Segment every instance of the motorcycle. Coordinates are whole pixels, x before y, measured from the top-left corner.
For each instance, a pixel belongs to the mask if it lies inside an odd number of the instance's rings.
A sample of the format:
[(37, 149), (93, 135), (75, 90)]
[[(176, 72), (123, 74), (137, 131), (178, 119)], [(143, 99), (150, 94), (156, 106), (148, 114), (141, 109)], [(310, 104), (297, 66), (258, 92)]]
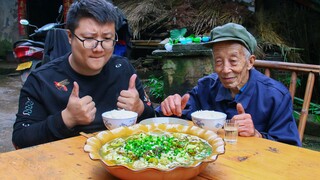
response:
[(55, 28), (60, 28), (64, 26), (63, 19), (63, 6), (61, 5), (58, 12), (59, 14), (57, 18), (55, 23), (49, 23), (39, 28), (35, 25), (29, 23), (29, 21), (25, 19), (21, 19), (20, 22), (21, 25), (27, 26), (35, 28), (34, 33), (28, 36), (30, 39), (25, 39), (19, 40), (13, 44), (13, 53), (18, 62), (18, 65), (15, 71), (19, 71), (22, 83), (23, 85), (32, 70), (40, 66), (41, 66), (44, 54), (45, 40), (48, 31)]

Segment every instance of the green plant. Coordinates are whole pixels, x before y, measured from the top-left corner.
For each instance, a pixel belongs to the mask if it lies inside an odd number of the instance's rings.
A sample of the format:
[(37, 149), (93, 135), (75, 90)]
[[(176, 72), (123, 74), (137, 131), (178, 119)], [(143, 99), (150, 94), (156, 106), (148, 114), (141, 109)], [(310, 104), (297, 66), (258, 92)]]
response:
[(179, 40), (179, 39), (184, 37), (187, 31), (187, 29), (186, 28), (182, 28), (180, 29), (176, 29), (170, 30), (170, 35), (169, 42), (171, 45), (178, 44)]
[(6, 52), (10, 50), (12, 50), (12, 43), (5, 39), (4, 40), (0, 40), (0, 57), (4, 57), (6, 56)]
[(176, 29), (170, 30), (170, 38), (172, 39), (176, 39), (183, 38), (185, 35), (187, 31), (187, 30), (186, 28), (182, 28), (180, 29)]
[[(314, 115), (312, 120), (315, 122), (319, 122), (320, 124), (320, 105), (318, 104), (317, 104), (310, 102), (309, 111), (308, 113)], [(303, 99), (296, 97), (294, 97), (294, 109), (301, 109), (304, 101)], [(294, 111), (294, 117), (297, 119), (299, 119), (300, 113), (296, 111)]]
[[(277, 79), (286, 86), (289, 87), (291, 79), (291, 78), (290, 74), (286, 73), (284, 74), (282, 74), (278, 75)], [(297, 78), (296, 87), (300, 87), (301, 85), (301, 79), (299, 78)]]
[(164, 82), (162, 76), (158, 77), (153, 76), (155, 75), (150, 75), (145, 84), (145, 88), (149, 88), (149, 94), (155, 98), (161, 100), (163, 100), (164, 96)]

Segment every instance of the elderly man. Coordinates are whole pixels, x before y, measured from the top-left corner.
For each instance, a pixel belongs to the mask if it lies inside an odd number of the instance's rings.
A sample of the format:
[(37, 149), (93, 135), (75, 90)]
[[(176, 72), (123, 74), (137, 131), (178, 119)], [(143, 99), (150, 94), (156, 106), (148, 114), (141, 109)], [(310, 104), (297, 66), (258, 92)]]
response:
[(239, 125), (239, 135), (248, 137), (252, 136), (264, 138), (294, 145), (301, 146), (297, 128), (293, 115), (293, 107), (290, 94), (288, 90), (283, 84), (268, 77), (253, 68), (254, 63), (256, 58), (253, 54), (257, 44), (255, 39), (243, 26), (233, 23), (229, 23), (222, 26), (215, 27), (211, 32), (211, 41), (206, 44), (206, 46), (211, 46), (213, 50), (214, 67), (215, 73), (202, 78), (198, 82), (197, 86), (183, 96), (176, 94), (167, 97), (156, 110), (159, 116), (182, 116), (182, 118), (191, 119), (191, 113), (197, 110), (214, 110), (226, 113), (228, 118), (236, 121)]

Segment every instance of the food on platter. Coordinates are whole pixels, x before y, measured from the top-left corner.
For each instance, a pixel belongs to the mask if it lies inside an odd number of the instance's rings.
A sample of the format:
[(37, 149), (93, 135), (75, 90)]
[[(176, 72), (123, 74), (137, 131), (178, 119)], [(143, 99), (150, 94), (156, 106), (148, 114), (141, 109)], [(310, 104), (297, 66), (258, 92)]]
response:
[(141, 133), (123, 138), (117, 138), (103, 145), (100, 151), (102, 158), (107, 161), (112, 161), (118, 165), (124, 165), (133, 169), (140, 169), (152, 167), (165, 170), (173, 168), (177, 166), (187, 166), (191, 165), (196, 161), (200, 161), (208, 157), (212, 152), (212, 148), (208, 142), (196, 136), (182, 133), (172, 133), (166, 132), (156, 133), (151, 132), (147, 133)]

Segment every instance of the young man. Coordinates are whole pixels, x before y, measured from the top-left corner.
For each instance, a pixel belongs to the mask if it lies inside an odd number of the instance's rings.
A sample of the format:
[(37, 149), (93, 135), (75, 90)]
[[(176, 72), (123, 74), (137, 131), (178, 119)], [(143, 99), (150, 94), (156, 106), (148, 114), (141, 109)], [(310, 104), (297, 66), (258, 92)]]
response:
[(126, 58), (112, 55), (117, 38), (115, 27), (118, 18), (114, 6), (110, 3), (104, 0), (82, 0), (73, 2), (68, 12), (67, 19), (67, 25), (69, 40), (71, 47), (71, 53), (48, 63), (32, 72), (28, 78), (21, 91), (19, 102), (19, 108), (13, 132), (13, 143), (20, 148), (31, 146), (77, 135), (82, 131), (89, 133), (106, 129), (102, 120), (101, 114), (106, 111), (119, 108), (134, 111), (138, 113), (140, 119), (154, 117), (154, 112), (150, 102), (145, 93), (142, 85), (136, 74), (134, 69)]
[(191, 119), (191, 113), (197, 110), (214, 110), (223, 112), (227, 114), (227, 118), (235, 120), (239, 125), (239, 135), (248, 137), (252, 136), (265, 138), (294, 145), (301, 146), (297, 128), (293, 115), (293, 107), (290, 94), (286, 87), (280, 83), (264, 75), (253, 68), (254, 62), (256, 58), (253, 53), (257, 45), (255, 38), (242, 26), (234, 23), (229, 23), (222, 26), (218, 26), (211, 31), (211, 41), (205, 45), (213, 47), (214, 69), (215, 73), (202, 78), (198, 81), (198, 85), (182, 97), (177, 94), (167, 97), (156, 110), (159, 115), (172, 116), (181, 116), (187, 119)]

